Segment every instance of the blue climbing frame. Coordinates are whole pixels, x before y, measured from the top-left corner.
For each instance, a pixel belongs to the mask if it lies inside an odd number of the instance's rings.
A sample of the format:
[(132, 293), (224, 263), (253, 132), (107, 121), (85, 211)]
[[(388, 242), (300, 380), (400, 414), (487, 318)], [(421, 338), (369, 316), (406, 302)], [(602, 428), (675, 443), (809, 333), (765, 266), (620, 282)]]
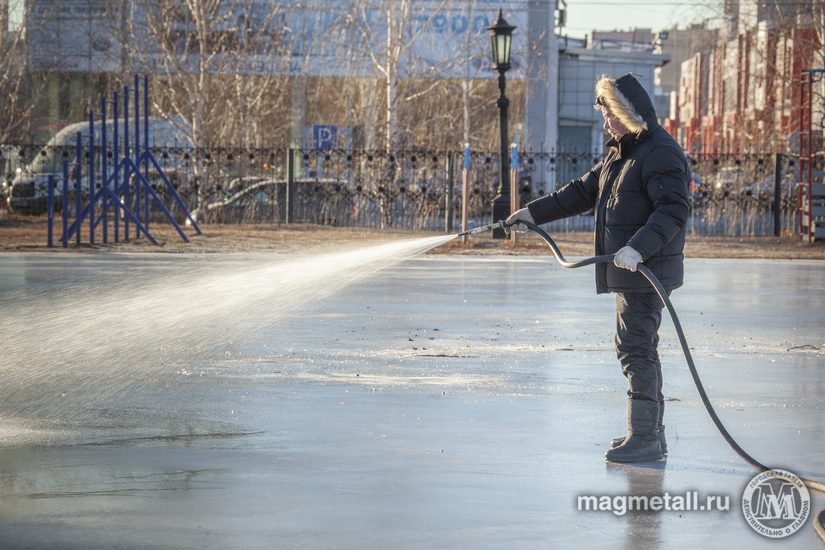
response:
[[(89, 229), (89, 243), (94, 245), (96, 229), (101, 225), (103, 242), (108, 243), (109, 212), (113, 211), (114, 243), (120, 240), (120, 219), (122, 214), (124, 225), (124, 241), (130, 239), (130, 222), (135, 226), (135, 238), (145, 237), (154, 244), (159, 244), (149, 231), (149, 209), (151, 201), (155, 202), (185, 243), (190, 241), (148, 181), (150, 166), (155, 168), (167, 187), (169, 193), (197, 233), (202, 234), (200, 229), (149, 148), (149, 117), (148, 76), (141, 78), (136, 75), (134, 81), (134, 140), (130, 142), (130, 89), (124, 86), (123, 97), (123, 137), (119, 136), (119, 94), (115, 92), (112, 100), (102, 98), (100, 114), (89, 111), (89, 135), (77, 132), (75, 163), (64, 161), (62, 178), (50, 176), (47, 201), (48, 229), (48, 246), (53, 247), (54, 199), (56, 186), (61, 182), (63, 231), (60, 240), (65, 248), (74, 235), (77, 245), (81, 245), (81, 225), (88, 217)], [(88, 139), (87, 165), (88, 173), (88, 202), (82, 206), (83, 161), (82, 146), (84, 137)], [(75, 170), (75, 218), (71, 225), (68, 224), (70, 168)], [(114, 124), (111, 151), (107, 138), (107, 107), (110, 103), (113, 107)], [(96, 118), (100, 119), (100, 143), (97, 142), (94, 129)], [(101, 174), (95, 177), (95, 159), (98, 154), (100, 159)], [(140, 108), (141, 90), (143, 97), (143, 114)], [(111, 168), (108, 163), (110, 158), (114, 159)]]

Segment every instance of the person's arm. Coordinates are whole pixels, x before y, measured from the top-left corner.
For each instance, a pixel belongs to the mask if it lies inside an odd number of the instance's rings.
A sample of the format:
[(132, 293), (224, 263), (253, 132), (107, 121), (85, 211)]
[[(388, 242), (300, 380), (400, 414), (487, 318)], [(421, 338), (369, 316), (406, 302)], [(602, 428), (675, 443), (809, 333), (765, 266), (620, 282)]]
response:
[(527, 208), (536, 226), (563, 218), (583, 213), (591, 209), (595, 206), (599, 190), (599, 176), (604, 162), (599, 162), (586, 174), (580, 178), (570, 182), (558, 190), (545, 196), (528, 203)]
[(657, 147), (652, 150), (645, 160), (642, 172), (642, 180), (648, 195), (655, 209), (646, 222), (626, 244), (636, 250), (644, 261), (652, 256), (674, 238), (685, 224), (689, 216), (688, 177), (685, 160), (681, 151), (671, 147)]

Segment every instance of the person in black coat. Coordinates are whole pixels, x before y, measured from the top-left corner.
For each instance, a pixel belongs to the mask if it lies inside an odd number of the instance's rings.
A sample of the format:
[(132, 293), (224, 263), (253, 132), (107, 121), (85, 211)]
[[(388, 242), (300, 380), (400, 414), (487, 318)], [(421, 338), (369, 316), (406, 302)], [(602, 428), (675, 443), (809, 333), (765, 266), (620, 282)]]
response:
[(617, 331), (615, 339), (617, 355), (629, 384), (627, 409), (628, 435), (612, 441), (605, 459), (616, 462), (636, 462), (661, 460), (667, 451), (663, 421), (664, 407), (661, 366), (657, 350), (663, 303), (648, 282), (636, 269), (640, 261), (660, 280), (668, 294), (683, 284), (683, 252), (689, 208), (688, 193), (689, 169), (682, 148), (658, 123), (653, 105), (646, 91), (630, 73), (618, 78), (602, 76), (596, 84), (596, 108), (602, 111), (605, 129), (611, 136), (608, 155), (585, 175), (554, 192), (533, 201), (507, 218), (510, 230), (527, 231), (527, 227), (517, 222), (524, 220), (539, 225), (595, 209), (595, 255), (615, 254), (614, 264), (600, 263), (595, 265), (597, 293), (616, 293)]

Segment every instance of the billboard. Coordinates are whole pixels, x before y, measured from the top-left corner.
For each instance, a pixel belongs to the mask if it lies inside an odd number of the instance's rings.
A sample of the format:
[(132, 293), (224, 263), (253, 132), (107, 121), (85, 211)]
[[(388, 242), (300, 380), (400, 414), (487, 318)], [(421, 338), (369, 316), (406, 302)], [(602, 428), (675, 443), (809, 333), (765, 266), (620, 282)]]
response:
[[(523, 78), (524, 56), (526, 52), (527, 2), (428, 0), (411, 3), (408, 14), (390, 11), (397, 3), (362, 0), (338, 0), (332, 3), (317, 0), (278, 6), (269, 1), (252, 0), (215, 3), (214, 13), (208, 14), (206, 31), (199, 33), (197, 23), (182, 3), (170, 3), (157, 0), (57, 0), (36, 3), (26, 23), (31, 46), (28, 59), (32, 71), (102, 72), (130, 71), (155, 73), (176, 70), (195, 72), (353, 77), (378, 77), (389, 65), (395, 67), (400, 78), (494, 78), (498, 75), (491, 68), (489, 39), (486, 29), (495, 19), (500, 4), (509, 23), (518, 27), (514, 34), (510, 78)], [(200, 57), (200, 46), (205, 45), (208, 56)]]
[(101, 0), (52, 0), (36, 2), (32, 4), (26, 20), (26, 30), (28, 38), (28, 64), (30, 70), (47, 72), (54, 71), (97, 73), (120, 71), (122, 64), (122, 23), (121, 2)]

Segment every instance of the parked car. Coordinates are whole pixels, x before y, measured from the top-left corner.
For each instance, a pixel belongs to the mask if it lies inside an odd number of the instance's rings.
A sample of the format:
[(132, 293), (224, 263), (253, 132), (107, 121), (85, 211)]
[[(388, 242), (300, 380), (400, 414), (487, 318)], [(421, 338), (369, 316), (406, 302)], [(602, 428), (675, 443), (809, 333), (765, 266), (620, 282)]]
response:
[[(277, 208), (279, 217), (283, 219), (286, 214), (286, 179), (255, 176), (245, 176), (231, 180), (217, 190), (203, 210), (196, 208), (190, 212), (195, 219), (203, 219), (205, 215), (213, 212), (225, 217), (232, 208)], [(340, 222), (334, 215), (323, 212), (325, 204), (329, 205), (341, 200), (351, 204), (351, 193), (342, 181), (331, 178), (296, 178), (294, 182), (293, 195), (293, 215), (300, 220), (339, 226)]]
[[(749, 197), (758, 198), (773, 198), (775, 190), (775, 175), (772, 173), (766, 176), (761, 180), (746, 184), (743, 188), (743, 194)], [(796, 196), (796, 191), (798, 183), (798, 176), (796, 170), (783, 174), (780, 184), (781, 194), (783, 197)]]
[[(33, 161), (18, 171), (11, 183), (11, 191), (6, 201), (11, 210), (28, 214), (41, 214), (46, 211), (49, 176), (62, 177), (64, 161), (74, 162), (76, 154), (76, 135), (79, 131), (84, 136), (82, 146), (85, 150), (88, 146), (89, 122), (81, 122), (66, 126), (56, 134), (36, 156)], [(158, 117), (149, 117), (149, 147), (187, 147), (192, 143), (181, 129), (182, 125), (180, 120), (171, 120)], [(85, 197), (89, 194), (88, 162), (85, 158), (81, 166), (81, 192)], [(115, 120), (110, 120), (106, 126), (108, 147), (113, 147), (113, 139)], [(103, 125), (97, 122), (93, 129), (99, 145)], [(118, 119), (118, 130), (122, 138), (125, 131), (125, 119)], [(100, 155), (95, 156), (95, 173), (100, 176), (101, 162)], [(70, 189), (74, 191), (74, 181), (70, 185)], [(110, 162), (110, 168), (113, 164), (114, 157)]]
[(713, 178), (712, 195), (713, 199), (719, 199), (734, 198), (741, 195), (747, 182), (751, 181), (751, 176), (747, 170), (737, 167), (723, 167), (717, 171)]
[(690, 175), (690, 179), (688, 183), (689, 196), (694, 207), (700, 207), (706, 202), (709, 192), (706, 184), (702, 177), (691, 170)]
[(745, 184), (742, 190), (743, 195), (753, 198), (759, 198), (772, 197), (774, 194), (774, 186), (773, 175), (766, 177), (761, 180)]

